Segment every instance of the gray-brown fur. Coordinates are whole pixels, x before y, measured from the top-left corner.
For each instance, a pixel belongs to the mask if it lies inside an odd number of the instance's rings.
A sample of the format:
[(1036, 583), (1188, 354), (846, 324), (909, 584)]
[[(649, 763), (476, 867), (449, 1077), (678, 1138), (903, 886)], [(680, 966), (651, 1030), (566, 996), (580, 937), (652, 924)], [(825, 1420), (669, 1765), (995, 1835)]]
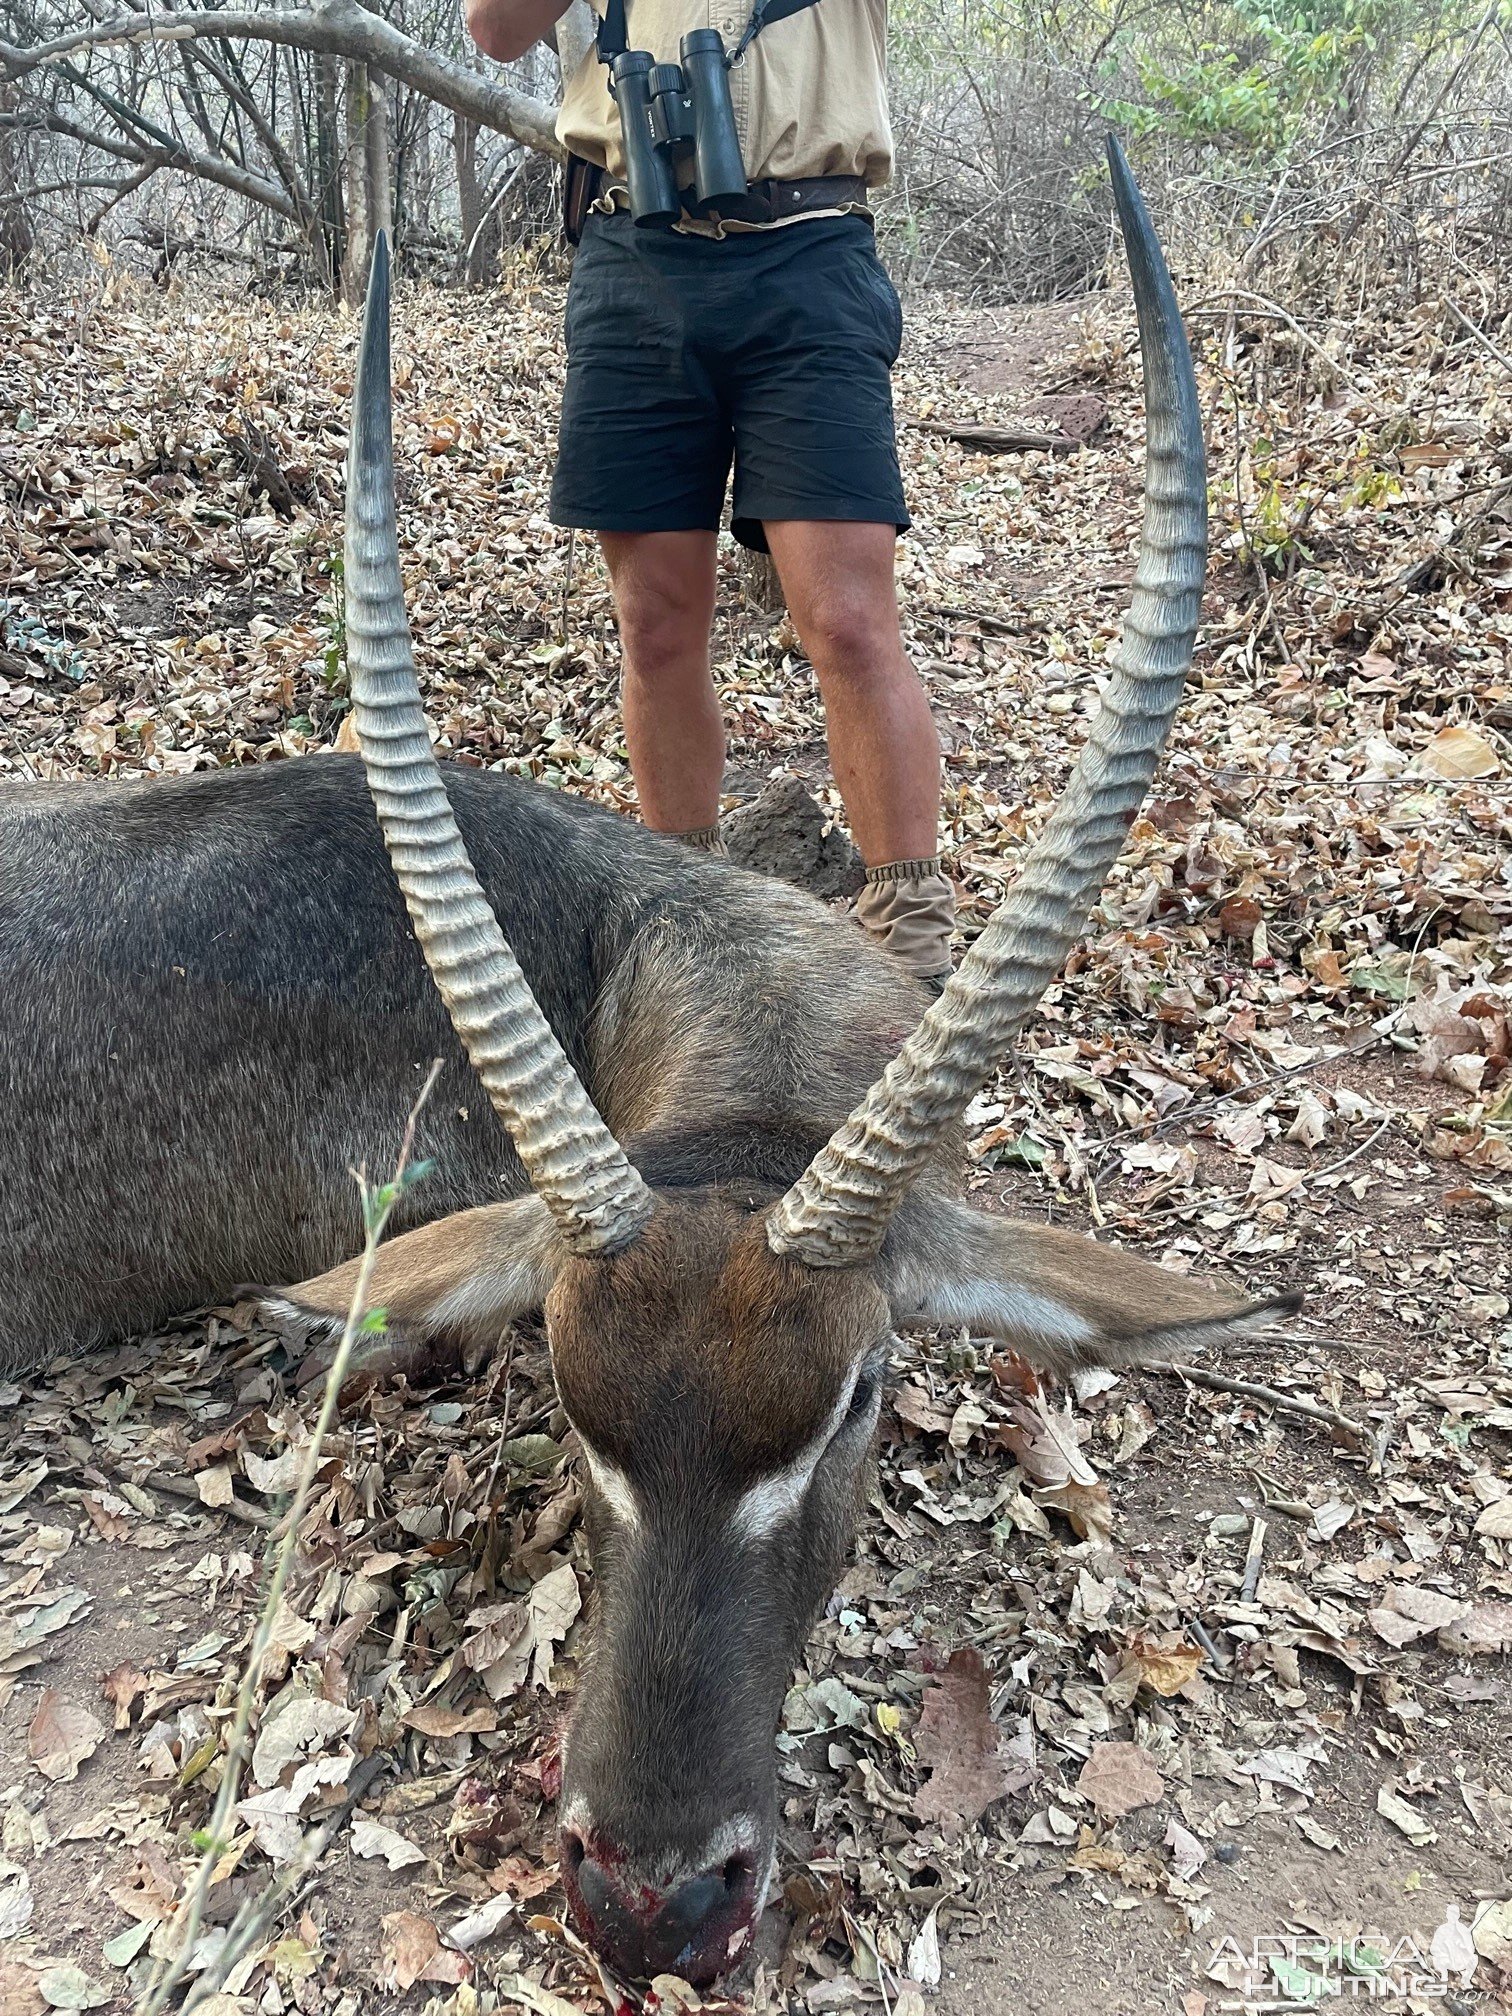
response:
[[(421, 1148), (438, 1166), (409, 1207), (411, 1223), (524, 1189), (518, 1160), (464, 1061), (409, 930), (356, 759), (333, 755), (287, 765), (142, 783), (0, 788), (0, 1083), (6, 1098), (0, 1170), (0, 1366), (11, 1370), (157, 1321), (249, 1280), (296, 1281), (338, 1263), (361, 1241), (352, 1167), (391, 1168), (409, 1107), (434, 1056), (448, 1059), (422, 1125)], [(579, 801), (458, 766), (448, 774), (461, 825), (485, 884), (546, 1012), (606, 1118), (622, 1139), (675, 1125), (698, 1133), (742, 1116), (820, 1136), (846, 1112), (919, 1013), (916, 989), (812, 900), (712, 859), (695, 857)]]

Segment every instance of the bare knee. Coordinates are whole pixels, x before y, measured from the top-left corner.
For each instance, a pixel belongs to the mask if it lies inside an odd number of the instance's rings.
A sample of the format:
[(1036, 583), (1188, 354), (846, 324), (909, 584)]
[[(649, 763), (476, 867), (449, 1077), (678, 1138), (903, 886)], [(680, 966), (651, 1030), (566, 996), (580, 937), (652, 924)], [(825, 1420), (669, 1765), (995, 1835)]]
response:
[(617, 619), (626, 663), (642, 674), (653, 673), (658, 666), (706, 658), (713, 617), (715, 589), (712, 558), (678, 549), (650, 550), (639, 542), (627, 542), (610, 556)]
[(622, 648), (627, 664), (644, 675), (653, 673), (658, 666), (706, 657), (712, 621), (711, 613), (686, 601), (643, 593), (616, 602)]
[(800, 636), (821, 680), (856, 685), (896, 676), (902, 664), (901, 638), (894, 607), (865, 594), (838, 588), (818, 599), (799, 619)]

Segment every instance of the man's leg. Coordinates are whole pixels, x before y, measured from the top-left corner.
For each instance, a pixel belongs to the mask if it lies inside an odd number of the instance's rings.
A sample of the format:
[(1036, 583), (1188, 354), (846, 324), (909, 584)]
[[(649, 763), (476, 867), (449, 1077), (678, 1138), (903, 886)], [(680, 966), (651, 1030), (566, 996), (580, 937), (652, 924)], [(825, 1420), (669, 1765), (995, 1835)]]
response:
[(894, 582), (895, 532), (891, 525), (863, 521), (766, 521), (765, 529), (792, 617), (813, 664), (825, 707), (832, 769), (869, 875), (856, 911), (867, 930), (916, 974), (932, 977), (949, 970), (954, 894), (939, 865), (940, 760), (938, 736), (921, 682), (904, 652)]
[(724, 728), (710, 670), (710, 638), (716, 594), (716, 534), (704, 531), (599, 534), (611, 576), (622, 649), (622, 699), (626, 739), (644, 823), (651, 829), (709, 845), (716, 844), (725, 753)]

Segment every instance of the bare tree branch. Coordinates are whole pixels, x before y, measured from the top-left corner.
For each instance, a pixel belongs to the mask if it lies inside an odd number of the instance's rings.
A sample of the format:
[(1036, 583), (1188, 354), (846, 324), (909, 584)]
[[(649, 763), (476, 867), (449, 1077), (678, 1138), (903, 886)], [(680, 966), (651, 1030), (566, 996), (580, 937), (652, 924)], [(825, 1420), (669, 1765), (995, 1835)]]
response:
[(236, 11), (230, 9), (115, 16), (28, 49), (0, 42), (0, 66), (15, 78), (84, 49), (220, 38), (264, 41), (370, 64), (441, 104), (542, 153), (558, 154), (552, 105), (472, 72), (455, 60), (430, 50), (353, 0), (315, 0), (307, 7)]

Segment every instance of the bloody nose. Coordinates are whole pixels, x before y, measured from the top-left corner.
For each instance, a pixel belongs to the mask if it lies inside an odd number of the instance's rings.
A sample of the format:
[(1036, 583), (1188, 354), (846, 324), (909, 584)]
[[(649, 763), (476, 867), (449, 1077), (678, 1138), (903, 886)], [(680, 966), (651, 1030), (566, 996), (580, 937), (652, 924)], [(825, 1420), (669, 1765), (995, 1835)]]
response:
[(682, 1881), (668, 1892), (639, 1880), (625, 1857), (601, 1843), (589, 1848), (571, 1829), (563, 1835), (561, 1861), (569, 1897), (593, 1948), (620, 1973), (632, 1977), (674, 1972), (698, 1986), (708, 1985), (737, 1958), (753, 1923), (756, 1889), (754, 1866), (746, 1856), (734, 1855), (719, 1866)]

